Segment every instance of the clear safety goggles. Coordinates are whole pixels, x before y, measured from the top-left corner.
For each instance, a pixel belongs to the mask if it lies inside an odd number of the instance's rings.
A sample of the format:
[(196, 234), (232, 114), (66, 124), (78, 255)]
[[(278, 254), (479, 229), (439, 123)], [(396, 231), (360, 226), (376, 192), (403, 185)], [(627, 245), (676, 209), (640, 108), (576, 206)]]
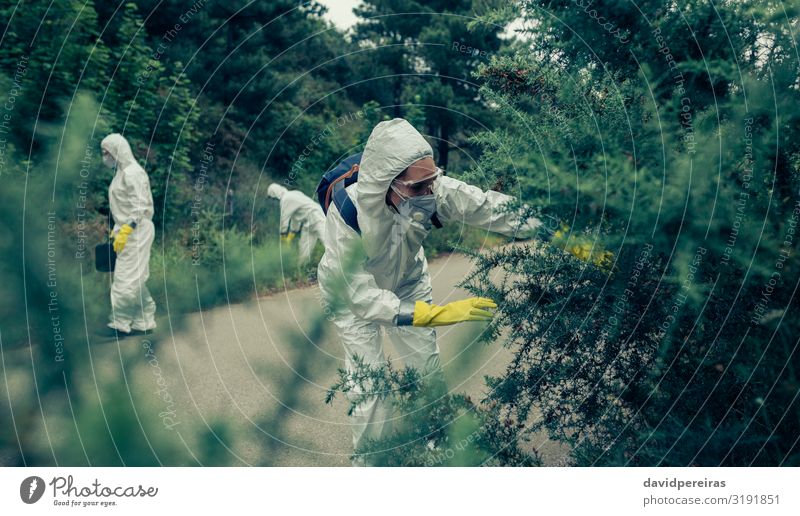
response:
[[(426, 195), (432, 193), (433, 184), (445, 173), (441, 168), (437, 167), (434, 173), (424, 178), (416, 180), (406, 180), (394, 179), (390, 185), (391, 189), (404, 199), (417, 196)], [(397, 186), (402, 186), (404, 191), (399, 191)]]

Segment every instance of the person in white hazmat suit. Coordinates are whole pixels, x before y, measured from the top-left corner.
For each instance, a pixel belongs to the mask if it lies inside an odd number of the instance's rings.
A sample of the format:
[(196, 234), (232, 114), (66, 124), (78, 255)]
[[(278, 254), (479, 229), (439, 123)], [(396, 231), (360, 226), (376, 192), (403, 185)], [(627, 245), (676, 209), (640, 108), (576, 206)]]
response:
[[(328, 208), (326, 223), (326, 249), (318, 268), (318, 279), (326, 308), (334, 310), (332, 318), (345, 351), (345, 367), (350, 372), (354, 371), (353, 355), (360, 357), (366, 365), (377, 366), (385, 364), (379, 329), (380, 325), (393, 327), (387, 332), (405, 364), (415, 367), (428, 381), (442, 377), (435, 326), (490, 319), (496, 304), (488, 298), (470, 298), (439, 306), (432, 304), (432, 286), (422, 242), (429, 231), (434, 213), (442, 222), (451, 221), (522, 238), (532, 237), (542, 222), (534, 218), (522, 223), (517, 215), (500, 208), (512, 198), (499, 192), (487, 191), (443, 175), (434, 162), (432, 148), (418, 131), (403, 118), (378, 123), (368, 139), (360, 161), (358, 180), (345, 189), (356, 208), (360, 234), (347, 224), (332, 202)], [(387, 435), (391, 418), (390, 400), (371, 398), (357, 405), (351, 417), (353, 444), (357, 453), (364, 438), (378, 439)], [(355, 383), (348, 395), (351, 400), (363, 392)], [(355, 264), (348, 264), (354, 251), (359, 258)]]
[(101, 143), (103, 163), (116, 171), (108, 190), (110, 209), (114, 224), (112, 231), (113, 247), (117, 255), (111, 289), (111, 312), (108, 325), (108, 336), (124, 337), (135, 332), (147, 332), (156, 328), (155, 314), (156, 306), (145, 284), (149, 276), (149, 257), (155, 233), (152, 220), (154, 208), (148, 175), (135, 159), (128, 141), (120, 134), (114, 133), (105, 137)]
[(318, 239), (325, 243), (325, 215), (319, 204), (301, 192), (296, 190), (291, 191), (279, 184), (273, 183), (267, 188), (267, 196), (278, 200), (280, 204), (280, 226), (279, 231), (284, 242), (291, 242), (299, 232), (299, 264), (307, 263)]

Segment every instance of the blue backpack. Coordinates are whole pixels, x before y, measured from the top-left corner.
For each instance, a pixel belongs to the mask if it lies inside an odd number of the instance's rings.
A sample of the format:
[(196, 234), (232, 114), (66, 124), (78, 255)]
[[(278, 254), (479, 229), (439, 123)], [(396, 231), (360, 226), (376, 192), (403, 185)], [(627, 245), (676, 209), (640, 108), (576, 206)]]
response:
[[(360, 234), (360, 229), (357, 218), (357, 210), (345, 188), (358, 181), (358, 172), (362, 153), (357, 153), (346, 158), (338, 165), (324, 174), (316, 190), (318, 201), (326, 215), (331, 202), (333, 202), (346, 224)], [(435, 213), (431, 219), (434, 226), (438, 228), (443, 227)]]
[(362, 153), (357, 153), (346, 158), (337, 166), (324, 174), (316, 190), (318, 201), (326, 215), (331, 202), (333, 202), (346, 223), (353, 229), (360, 234), (360, 230), (357, 219), (357, 210), (344, 188), (358, 181), (358, 171)]

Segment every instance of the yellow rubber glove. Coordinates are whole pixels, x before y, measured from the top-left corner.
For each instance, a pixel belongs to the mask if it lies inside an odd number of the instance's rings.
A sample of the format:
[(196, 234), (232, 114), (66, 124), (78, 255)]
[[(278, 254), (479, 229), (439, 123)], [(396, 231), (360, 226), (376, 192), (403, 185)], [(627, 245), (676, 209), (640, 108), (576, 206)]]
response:
[(590, 242), (579, 236), (573, 236), (570, 240), (576, 242), (570, 245), (566, 245), (564, 241), (565, 235), (569, 230), (568, 226), (562, 224), (562, 228), (555, 232), (552, 242), (558, 247), (572, 254), (582, 261), (590, 262), (604, 270), (609, 270), (614, 258), (613, 252), (604, 250), (600, 244)]
[(133, 228), (127, 224), (123, 224), (118, 232), (115, 237), (113, 243), (113, 248), (115, 252), (119, 254), (123, 249), (127, 242), (128, 236), (133, 232)]
[(614, 254), (610, 251), (603, 251), (595, 254), (597, 255), (591, 260), (595, 265), (606, 271), (610, 270), (614, 260)]
[(413, 317), (413, 326), (426, 327), (448, 325), (468, 321), (488, 321), (493, 317), (493, 313), (484, 309), (489, 308), (497, 308), (496, 303), (490, 299), (481, 297), (474, 297), (453, 302), (443, 306), (439, 306), (420, 301), (416, 301)]
[(285, 235), (281, 235), (281, 242), (288, 244), (296, 237), (296, 233), (294, 232), (289, 232)]
[(584, 242), (568, 246), (565, 250), (583, 261), (589, 261), (600, 268), (606, 270), (610, 267), (613, 262), (614, 256), (612, 252), (604, 250), (597, 244), (594, 245), (589, 242)]

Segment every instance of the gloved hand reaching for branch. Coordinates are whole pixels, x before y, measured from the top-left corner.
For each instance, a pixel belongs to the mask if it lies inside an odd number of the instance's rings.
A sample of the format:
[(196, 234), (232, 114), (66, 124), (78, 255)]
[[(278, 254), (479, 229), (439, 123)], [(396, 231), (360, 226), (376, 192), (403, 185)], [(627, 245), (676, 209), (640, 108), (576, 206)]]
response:
[(551, 241), (552, 244), (572, 254), (582, 261), (590, 262), (607, 272), (609, 271), (614, 259), (614, 253), (603, 249), (599, 243), (593, 243), (580, 236), (567, 237), (566, 235), (570, 227), (562, 223), (562, 227), (553, 234)]
[(473, 297), (453, 302), (443, 306), (439, 306), (421, 301), (416, 301), (413, 317), (413, 326), (427, 327), (449, 325), (467, 321), (490, 321), (494, 314), (486, 308), (497, 309), (497, 304), (490, 299), (481, 297)]

